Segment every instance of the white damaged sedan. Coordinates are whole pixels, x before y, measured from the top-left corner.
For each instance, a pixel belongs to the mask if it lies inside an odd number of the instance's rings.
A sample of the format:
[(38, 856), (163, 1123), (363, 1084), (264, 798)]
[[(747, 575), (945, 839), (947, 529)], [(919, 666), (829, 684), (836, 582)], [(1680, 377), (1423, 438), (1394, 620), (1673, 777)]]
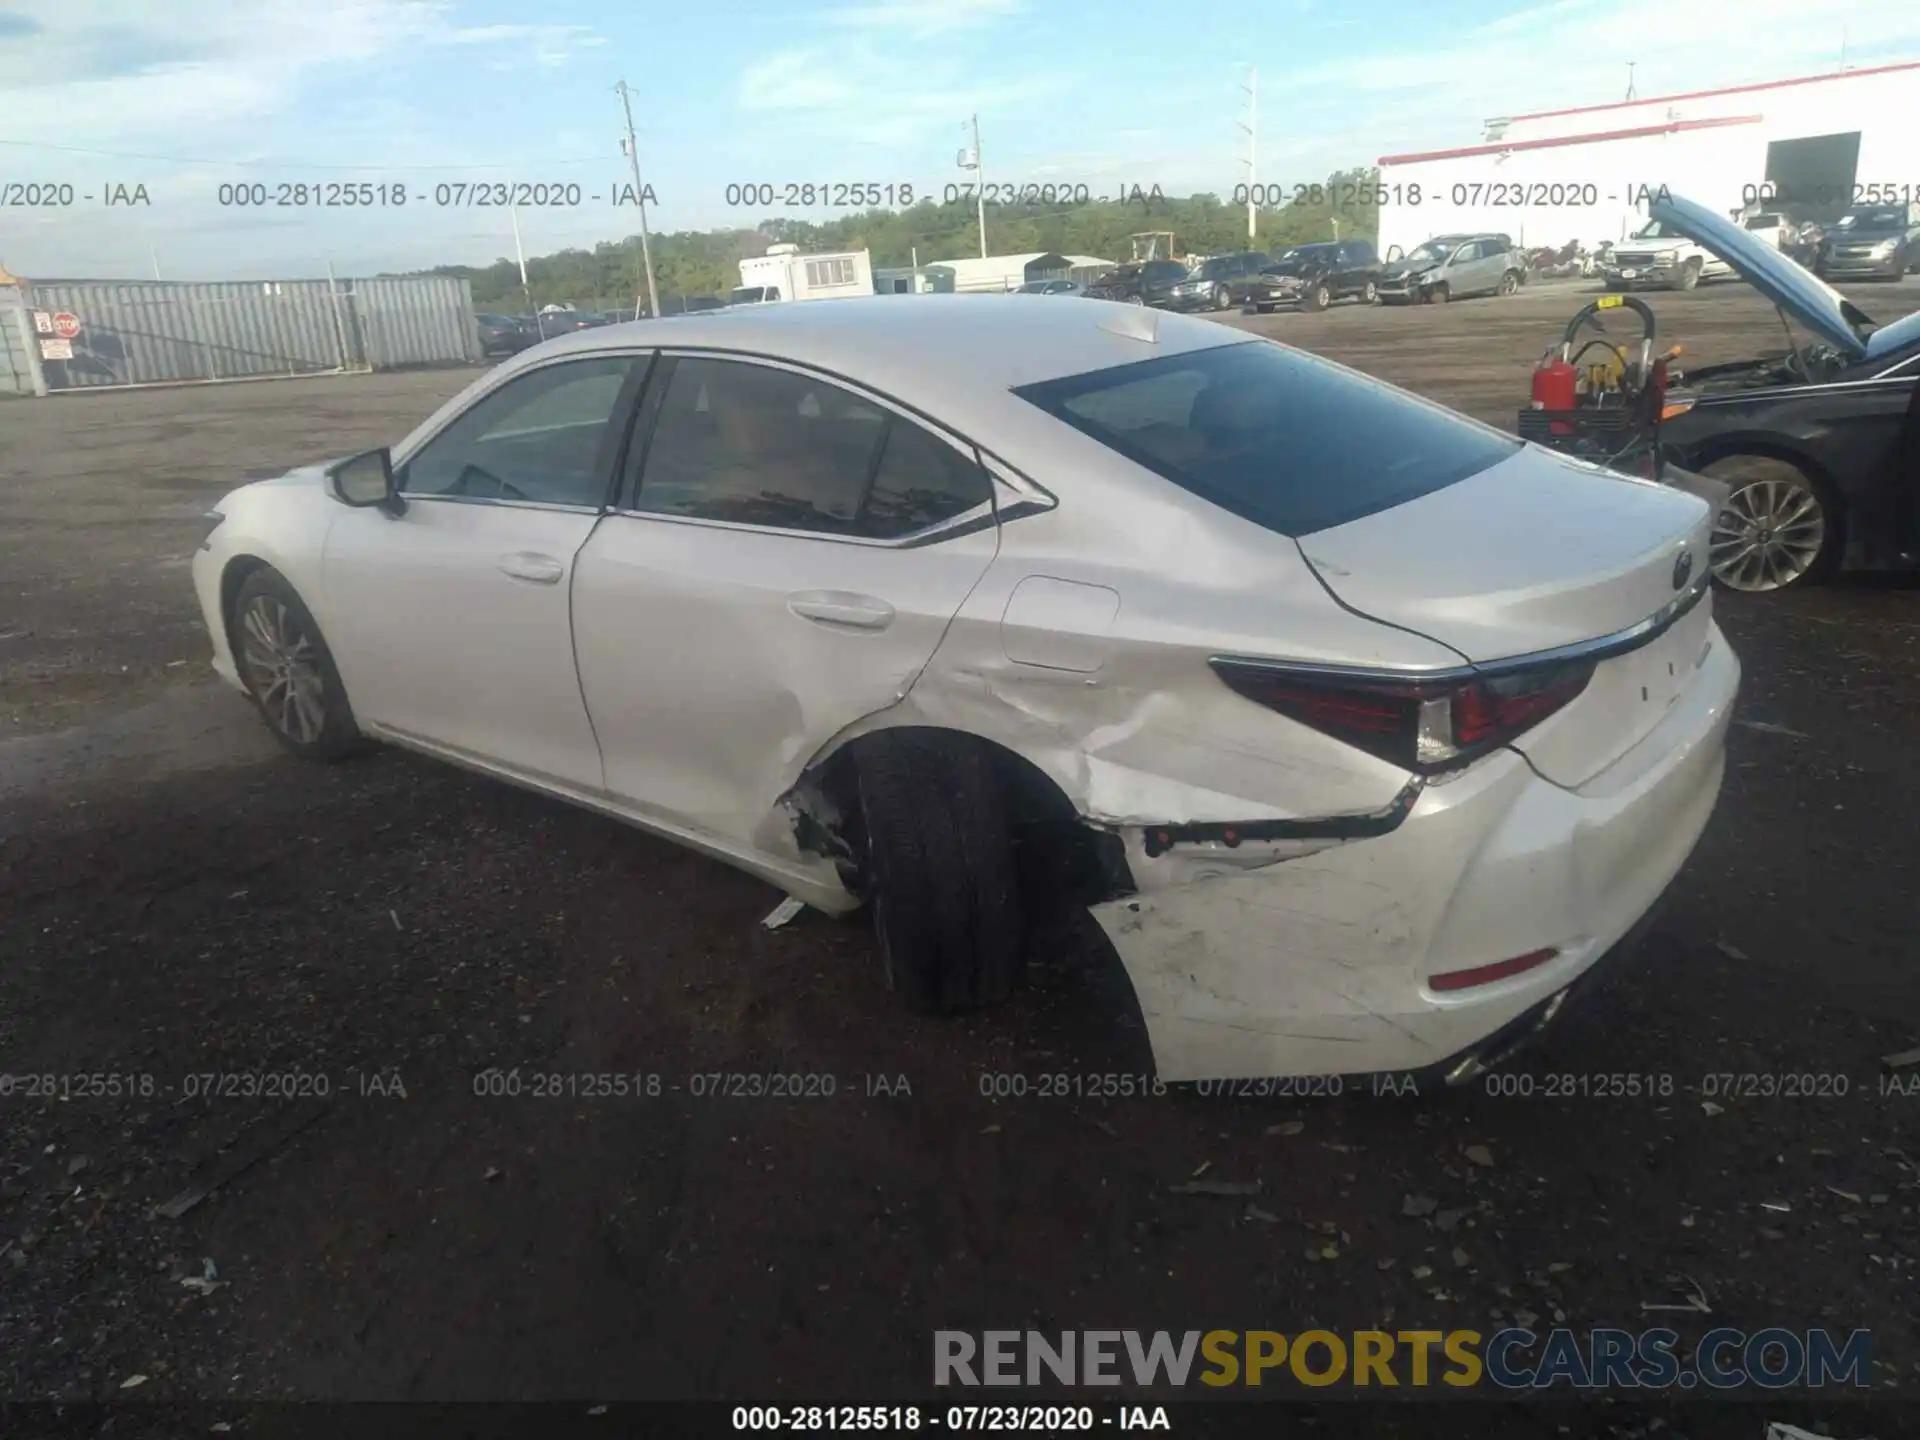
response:
[(1320, 358), (1210, 322), (1097, 301), (935, 296), (766, 307), (590, 330), (533, 347), (478, 380), (396, 446), (243, 487), (222, 500), (193, 570), (220, 675), (248, 692), (289, 750), (332, 759), (374, 740), (402, 745), (613, 815), (736, 865), (829, 913), (870, 906), (888, 983), (919, 1009), (955, 1009), (1004, 999), (1016, 986), (1033, 903), (1063, 897), (1090, 905), (1132, 980), (1163, 1080), (1433, 1070), (1458, 1080), (1494, 1063), (1647, 914), (1694, 847), (1717, 798), (1740, 666), (1711, 617), (1706, 503), (1550, 453)]

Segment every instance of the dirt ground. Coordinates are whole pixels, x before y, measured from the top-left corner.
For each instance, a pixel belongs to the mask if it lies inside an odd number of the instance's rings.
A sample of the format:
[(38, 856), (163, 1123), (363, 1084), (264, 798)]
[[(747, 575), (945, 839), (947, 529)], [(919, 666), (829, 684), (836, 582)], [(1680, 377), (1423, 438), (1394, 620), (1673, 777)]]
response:
[[(460, 370), (0, 402), (0, 1073), (108, 1077), (62, 1099), (0, 1094), (0, 1398), (109, 1398), (138, 1373), (141, 1396), (366, 1399), (907, 1398), (929, 1391), (934, 1329), (1501, 1327), (1501, 1323), (1872, 1330), (1875, 1395), (1920, 1392), (1920, 1095), (1886, 1090), (1879, 1057), (1917, 1044), (1914, 821), (1920, 786), (1920, 603), (1912, 582), (1853, 581), (1786, 598), (1717, 601), (1747, 675), (1721, 807), (1656, 926), (1500, 1085), (1435, 1096), (1276, 1097), (1040, 1098), (1042, 1075), (1139, 1074), (1148, 1055), (1122, 979), (1087, 924), (1045, 937), (1017, 1004), (962, 1021), (903, 1019), (881, 987), (867, 930), (809, 914), (776, 931), (759, 923), (780, 897), (761, 883), (613, 823), (398, 753), (322, 770), (281, 757), (242, 700), (212, 683), (186, 568), (205, 506), (238, 482), (397, 437), (475, 374)], [(1562, 284), (1438, 309), (1233, 318), (1508, 426), (1533, 362), (1586, 291)], [(1742, 286), (1655, 298), (1665, 330), (1699, 363), (1779, 345), (1778, 321)], [(324, 1100), (188, 1099), (189, 1075), (260, 1071), (326, 1079)], [(714, 1098), (697, 1077), (728, 1072), (815, 1075), (812, 1099)], [(537, 1076), (612, 1073), (643, 1094), (541, 1096)], [(1920, 306), (1913, 282), (1857, 297), (1885, 319)], [(1250, 1198), (1173, 1193), (1199, 1174), (1260, 1187)], [(176, 1220), (153, 1210), (197, 1180), (216, 1187)], [(1695, 1292), (1712, 1314), (1657, 1311)]]

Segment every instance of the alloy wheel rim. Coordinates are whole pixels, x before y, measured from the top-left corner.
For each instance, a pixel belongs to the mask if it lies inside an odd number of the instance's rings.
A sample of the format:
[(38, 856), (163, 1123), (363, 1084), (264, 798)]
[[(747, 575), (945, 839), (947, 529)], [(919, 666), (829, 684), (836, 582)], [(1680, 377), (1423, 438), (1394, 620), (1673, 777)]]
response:
[(252, 599), (242, 617), (241, 656), (248, 682), (270, 723), (289, 739), (300, 744), (311, 744), (321, 735), (325, 720), (325, 685), (314, 640), (302, 631), (280, 599), (262, 594)]
[(1735, 488), (1716, 518), (1710, 543), (1710, 561), (1714, 576), (1731, 589), (1758, 593), (1780, 589), (1802, 578), (1812, 568), (1826, 541), (1825, 513), (1816, 494), (1803, 480), (1757, 479)]

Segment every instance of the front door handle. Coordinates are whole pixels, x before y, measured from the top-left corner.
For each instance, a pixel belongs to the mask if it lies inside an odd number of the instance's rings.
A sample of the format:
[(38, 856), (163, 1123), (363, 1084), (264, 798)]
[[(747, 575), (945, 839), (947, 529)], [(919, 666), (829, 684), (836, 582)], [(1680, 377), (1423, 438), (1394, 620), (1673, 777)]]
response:
[(894, 607), (878, 597), (845, 591), (820, 590), (793, 593), (788, 598), (788, 610), (797, 616), (830, 627), (878, 631), (890, 625), (895, 615)]
[(556, 558), (541, 553), (521, 551), (505, 554), (499, 558), (498, 567), (501, 572), (513, 578), (539, 584), (556, 584), (565, 573), (565, 565)]

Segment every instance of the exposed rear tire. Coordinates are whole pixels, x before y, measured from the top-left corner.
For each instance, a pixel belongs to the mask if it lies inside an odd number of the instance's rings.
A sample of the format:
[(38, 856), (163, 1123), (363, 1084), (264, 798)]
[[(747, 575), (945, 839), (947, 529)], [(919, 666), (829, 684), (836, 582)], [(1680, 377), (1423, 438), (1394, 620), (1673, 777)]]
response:
[(973, 739), (942, 732), (900, 730), (868, 737), (856, 752), (856, 776), (865, 843), (864, 880), (887, 982), (913, 1009), (932, 1012), (969, 1010), (1005, 999), (1015, 986), (1023, 960), (1024, 927), (1014, 863), (1011, 817), (1006, 791), (985, 745)]
[(268, 727), (282, 747), (304, 759), (330, 762), (365, 750), (368, 744), (357, 726), (338, 671), (316, 621), (291, 584), (277, 571), (264, 565), (246, 578), (237, 592), (228, 621), (235, 667)]

